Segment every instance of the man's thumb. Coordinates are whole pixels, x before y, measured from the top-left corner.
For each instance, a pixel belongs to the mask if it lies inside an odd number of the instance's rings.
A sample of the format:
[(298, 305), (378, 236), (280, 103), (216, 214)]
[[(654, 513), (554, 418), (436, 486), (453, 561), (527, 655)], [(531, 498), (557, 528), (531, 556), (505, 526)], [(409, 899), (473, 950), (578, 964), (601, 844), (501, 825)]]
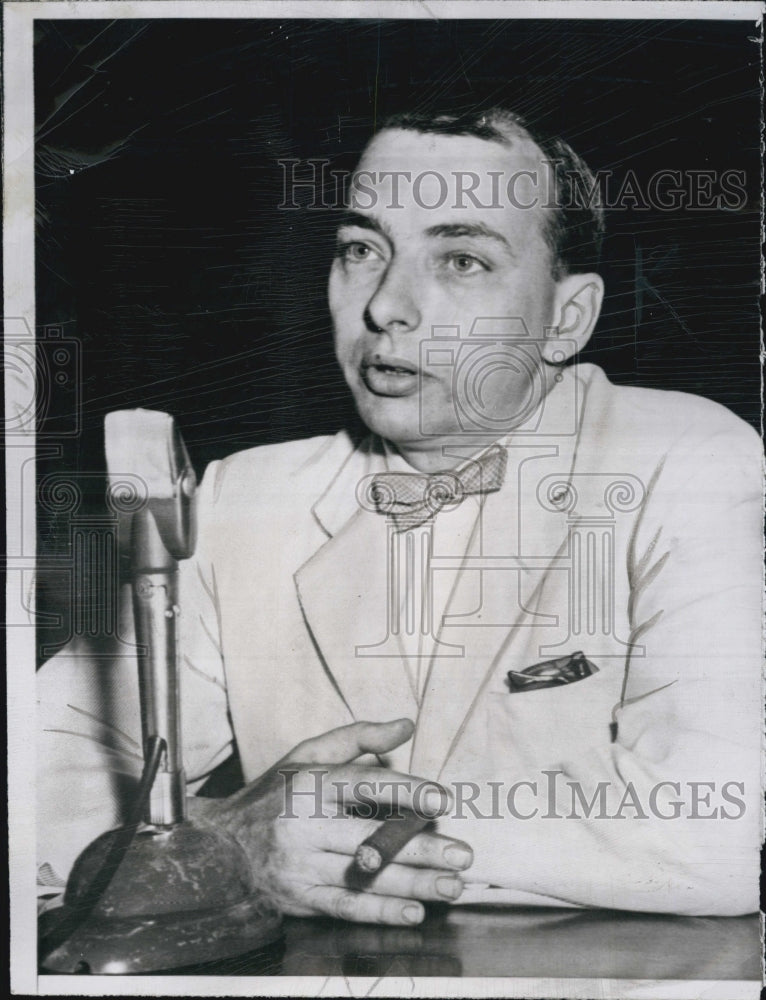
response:
[(358, 722), (335, 729), (305, 741), (296, 746), (280, 763), (300, 762), (305, 763), (340, 764), (350, 762), (365, 753), (375, 754), (388, 752), (411, 738), (414, 728), (413, 721), (404, 718), (384, 723)]

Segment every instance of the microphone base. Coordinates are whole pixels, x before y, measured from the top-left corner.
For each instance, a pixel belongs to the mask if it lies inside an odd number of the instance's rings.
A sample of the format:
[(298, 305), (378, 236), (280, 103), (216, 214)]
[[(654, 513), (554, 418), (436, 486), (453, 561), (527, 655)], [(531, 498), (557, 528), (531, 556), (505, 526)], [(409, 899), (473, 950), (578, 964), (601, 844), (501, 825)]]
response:
[(70, 935), (41, 959), (41, 969), (48, 973), (110, 975), (150, 974), (229, 959), (259, 950), (281, 939), (281, 915), (267, 898), (255, 888), (248, 860), (238, 843), (219, 830), (185, 821), (169, 829), (146, 827), (138, 832), (104, 894), (83, 922), (76, 924), (77, 901), (83, 897), (112, 842), (114, 830), (98, 838), (79, 856), (69, 879), (63, 909), (48, 914), (58, 925), (71, 918), (74, 928)]

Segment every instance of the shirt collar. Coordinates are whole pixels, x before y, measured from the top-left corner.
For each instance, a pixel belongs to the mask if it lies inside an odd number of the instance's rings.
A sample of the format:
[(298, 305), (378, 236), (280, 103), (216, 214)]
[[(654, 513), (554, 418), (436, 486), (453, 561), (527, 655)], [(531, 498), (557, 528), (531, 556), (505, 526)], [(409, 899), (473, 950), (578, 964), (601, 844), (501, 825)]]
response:
[[(411, 465), (406, 460), (391, 442), (381, 438), (385, 468), (387, 472), (418, 474), (425, 474)], [(466, 454), (465, 459), (453, 469), (447, 469), (445, 464), (445, 468), (437, 471), (450, 471), (458, 474), (470, 463), (483, 455), (495, 446), (506, 447), (512, 436), (509, 434), (495, 442), (486, 445), (473, 454)]]

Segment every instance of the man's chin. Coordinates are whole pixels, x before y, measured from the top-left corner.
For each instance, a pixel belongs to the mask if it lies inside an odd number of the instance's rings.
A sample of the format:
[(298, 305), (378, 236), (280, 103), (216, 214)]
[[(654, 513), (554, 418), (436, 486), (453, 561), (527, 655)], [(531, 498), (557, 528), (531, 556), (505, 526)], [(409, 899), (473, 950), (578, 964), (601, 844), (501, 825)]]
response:
[(434, 428), (432, 433), (425, 433), (419, 420), (419, 412), (415, 412), (414, 419), (408, 419), (402, 415), (383, 412), (378, 408), (371, 412), (359, 409), (359, 415), (369, 430), (393, 445), (402, 455), (435, 453), (446, 456), (449, 447), (463, 448), (467, 445), (476, 444), (480, 446), (482, 442), (477, 442), (475, 436), (469, 436), (453, 426)]
[(358, 414), (367, 427), (374, 433), (393, 443), (403, 441), (418, 440), (422, 437), (419, 400), (415, 398), (400, 398), (376, 396), (365, 390), (355, 394)]
[(423, 412), (422, 398), (418, 396), (402, 398), (375, 396), (365, 390), (355, 393), (358, 414), (368, 429), (387, 441), (403, 454), (437, 453), (444, 456), (448, 455), (447, 449), (458, 449), (464, 454), (466, 448), (477, 450), (491, 442), (497, 436), (488, 431), (486, 435), (468, 433), (453, 419), (441, 412), (438, 417), (432, 412)]
[(398, 449), (428, 450), (434, 446), (432, 437), (424, 437), (418, 431), (418, 427), (406, 424), (403, 425), (397, 421), (369, 418), (362, 413), (361, 418), (370, 431), (387, 441)]

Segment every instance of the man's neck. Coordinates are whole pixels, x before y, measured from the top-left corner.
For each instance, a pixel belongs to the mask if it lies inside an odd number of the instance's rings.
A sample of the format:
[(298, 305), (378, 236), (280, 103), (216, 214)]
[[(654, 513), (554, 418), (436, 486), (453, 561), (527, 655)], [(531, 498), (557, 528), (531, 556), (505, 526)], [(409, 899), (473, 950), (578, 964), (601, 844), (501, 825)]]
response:
[[(478, 456), (493, 444), (498, 443), (488, 438), (465, 439), (461, 438), (448, 443), (442, 443), (428, 448), (419, 446), (413, 447), (386, 441), (386, 446), (398, 454), (414, 470), (422, 473), (429, 474), (455, 469), (470, 459)], [(499, 443), (505, 440), (504, 435)]]
[[(566, 406), (566, 401), (569, 397), (559, 389), (553, 392), (554, 376), (546, 370), (547, 383), (543, 386), (540, 402), (533, 412), (517, 425), (496, 436), (490, 433), (474, 435), (465, 433), (449, 437), (398, 442), (387, 441), (387, 446), (397, 453), (416, 471), (427, 474), (436, 473), (455, 469), (468, 460), (477, 457), (494, 444), (506, 445), (513, 435), (526, 428), (537, 430), (541, 417), (541, 406), (545, 404), (546, 410), (550, 412), (550, 399), (554, 398), (561, 401), (556, 406)], [(563, 378), (570, 379), (573, 368), (564, 369)]]

